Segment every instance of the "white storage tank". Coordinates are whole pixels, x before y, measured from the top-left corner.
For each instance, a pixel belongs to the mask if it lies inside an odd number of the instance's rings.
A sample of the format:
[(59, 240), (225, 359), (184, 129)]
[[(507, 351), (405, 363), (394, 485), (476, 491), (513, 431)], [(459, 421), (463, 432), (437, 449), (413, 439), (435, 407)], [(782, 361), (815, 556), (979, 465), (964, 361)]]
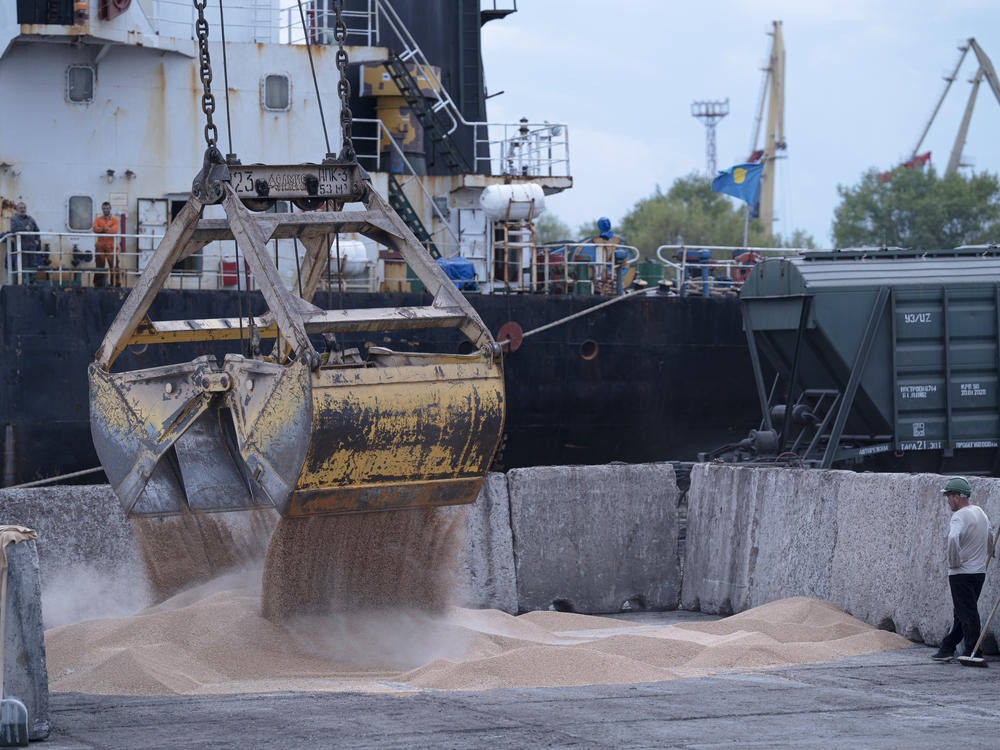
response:
[(545, 195), (540, 185), (533, 183), (519, 183), (517, 184), (491, 185), (483, 190), (480, 197), (480, 205), (488, 217), (493, 220), (533, 220), (543, 213), (545, 206)]
[[(346, 239), (341, 237), (339, 242), (340, 258), (345, 279), (367, 278), (369, 267), (374, 266), (375, 260), (369, 256), (369, 252), (366, 246), (362, 241), (354, 239)], [(331, 239), (330, 250), (330, 269), (335, 276), (337, 272), (337, 243)]]

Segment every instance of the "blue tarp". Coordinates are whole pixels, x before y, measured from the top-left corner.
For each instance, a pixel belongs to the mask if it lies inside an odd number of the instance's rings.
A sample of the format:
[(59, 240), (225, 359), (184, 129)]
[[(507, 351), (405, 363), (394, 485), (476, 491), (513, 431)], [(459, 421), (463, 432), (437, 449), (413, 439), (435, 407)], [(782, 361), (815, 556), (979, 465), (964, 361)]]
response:
[(437, 262), (441, 267), (445, 273), (456, 285), (460, 290), (477, 290), (478, 288), (475, 282), (475, 269), (473, 264), (470, 260), (460, 257), (453, 257), (449, 258), (438, 258)]

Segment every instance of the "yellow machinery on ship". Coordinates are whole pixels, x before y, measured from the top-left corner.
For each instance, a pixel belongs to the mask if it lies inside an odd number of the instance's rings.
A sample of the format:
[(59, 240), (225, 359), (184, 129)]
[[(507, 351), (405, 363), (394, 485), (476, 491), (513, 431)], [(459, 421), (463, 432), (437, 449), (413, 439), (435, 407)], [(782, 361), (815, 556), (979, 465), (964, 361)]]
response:
[[(194, 181), (191, 197), (178, 214), (114, 320), (89, 370), (91, 421), (94, 444), (111, 485), (128, 515), (275, 507), (284, 518), (474, 502), (500, 438), (505, 413), (500, 349), (481, 319), (390, 206), (376, 193), (350, 147), (349, 117), (343, 120), (345, 151), (318, 164), (247, 166), (223, 158), (214, 141), (211, 108), (203, 106), (207, 115), (205, 165)], [(234, 239), (266, 302), (269, 311), (257, 317), (164, 321), (150, 321), (146, 312), (175, 265), (212, 241)], [(400, 253), (434, 299), (429, 306), (326, 311), (310, 303), (329, 262), (331, 235), (356, 232)], [(471, 354), (400, 353), (370, 346), (364, 359), (328, 345), (322, 354), (313, 343), (319, 336), (351, 331), (381, 331), (437, 327), (457, 327), (476, 348)], [(125, 346), (243, 339), (245, 327), (250, 342), (246, 352), (226, 355), (223, 362), (206, 355), (189, 362), (116, 373), (111, 367)], [(270, 239), (296, 237), (306, 249), (296, 292), (286, 289), (265, 247)], [(199, 38), (206, 95), (207, 24), (202, 24), (204, 0), (193, 0), (199, 12)], [(289, 200), (309, 213), (252, 213), (276, 200)], [(203, 206), (222, 203), (226, 219), (201, 219)], [(269, 353), (261, 354), (261, 340), (276, 340)], [(364, 210), (342, 210), (351, 203), (364, 205)]]

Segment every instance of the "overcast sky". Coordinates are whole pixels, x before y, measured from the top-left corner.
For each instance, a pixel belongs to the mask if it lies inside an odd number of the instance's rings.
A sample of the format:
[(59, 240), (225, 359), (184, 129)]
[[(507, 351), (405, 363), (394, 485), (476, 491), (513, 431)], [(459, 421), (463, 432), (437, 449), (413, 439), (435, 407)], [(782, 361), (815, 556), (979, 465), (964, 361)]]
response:
[[(960, 55), (957, 46), (971, 35), (1000, 69), (1000, 3), (996, 0), (837, 0), (718, 0), (695, 2), (668, 0), (517, 0), (518, 12), (483, 28), (483, 54), (488, 92), (506, 92), (488, 101), (489, 121), (544, 120), (568, 124), (574, 189), (548, 199), (548, 209), (573, 228), (604, 214), (616, 222), (659, 185), (665, 190), (680, 176), (706, 170), (705, 127), (690, 114), (692, 100), (730, 100), (730, 114), (717, 125), (718, 168), (726, 168), (748, 157), (773, 20), (782, 20), (786, 52), (786, 159), (779, 162), (775, 199), (775, 231), (787, 235), (799, 227), (812, 235), (820, 247), (829, 246), (838, 184), (854, 186), (867, 168), (888, 169), (909, 157)], [(978, 64), (969, 52), (924, 144), (939, 172), (946, 166)], [(1000, 105), (985, 82), (981, 85), (964, 155), (976, 171), (1000, 172)]]

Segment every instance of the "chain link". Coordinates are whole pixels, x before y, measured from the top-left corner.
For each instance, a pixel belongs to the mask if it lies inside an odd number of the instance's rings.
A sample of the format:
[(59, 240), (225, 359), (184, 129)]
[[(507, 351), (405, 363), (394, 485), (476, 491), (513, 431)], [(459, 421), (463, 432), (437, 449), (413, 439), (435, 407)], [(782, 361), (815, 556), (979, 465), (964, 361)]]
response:
[(215, 147), (218, 137), (218, 130), (213, 121), (213, 115), (216, 105), (214, 96), (211, 92), (212, 72), (208, 46), (208, 39), (209, 25), (203, 14), (209, 0), (193, 0), (198, 16), (195, 27), (197, 35), (199, 50), (199, 71), (203, 89), (201, 101), (202, 110), (206, 119), (204, 130), (205, 139), (208, 147)]
[(337, 87), (341, 107), (340, 120), (342, 135), (342, 154), (348, 158), (354, 159), (354, 152), (352, 136), (352, 124), (353, 116), (350, 107), (351, 86), (347, 76), (348, 56), (345, 50), (345, 43), (347, 36), (347, 28), (343, 18), (343, 0), (332, 0), (335, 13), (335, 23), (333, 33), (334, 39), (338, 44), (335, 60), (340, 76)]

